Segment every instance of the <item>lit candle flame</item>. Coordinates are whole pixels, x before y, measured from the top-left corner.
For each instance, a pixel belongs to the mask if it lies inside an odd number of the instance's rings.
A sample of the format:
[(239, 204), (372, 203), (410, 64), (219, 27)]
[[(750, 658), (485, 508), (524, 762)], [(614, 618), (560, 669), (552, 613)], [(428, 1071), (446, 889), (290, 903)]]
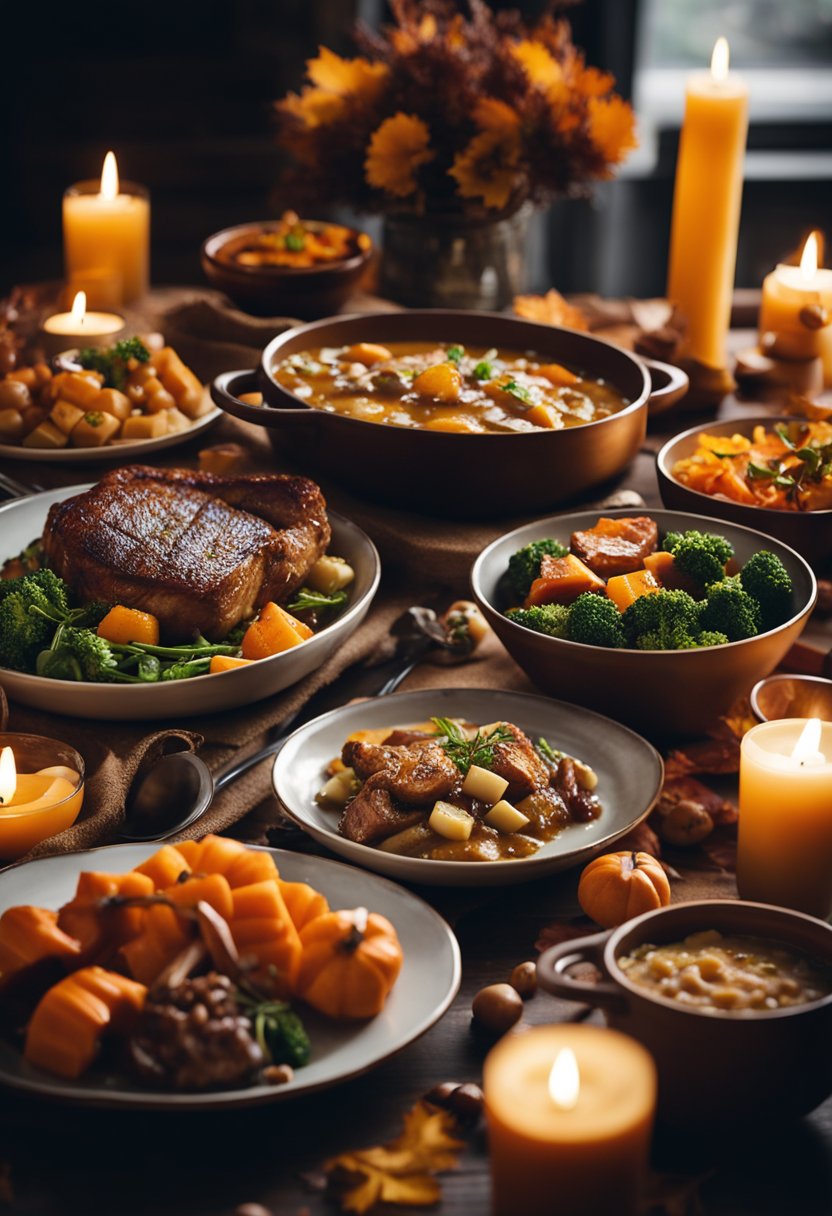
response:
[(791, 758), (802, 766), (811, 758), (819, 756), (822, 733), (822, 724), (820, 718), (811, 718), (806, 723), (791, 753)]
[(112, 151), (108, 151), (105, 157), (102, 170), (100, 185), (100, 193), (102, 198), (111, 201), (119, 195), (119, 180), (117, 164), (115, 155)]
[(729, 71), (730, 51), (728, 41), (723, 35), (717, 39), (713, 49), (710, 69), (713, 80), (717, 82), (722, 82), (726, 80)]
[(85, 319), (87, 307), (86, 293), (83, 291), (78, 291), (73, 300), (70, 313), (71, 319), (74, 324), (82, 325)]
[(0, 750), (0, 806), (9, 804), (15, 794), (17, 782), (16, 767), (12, 748), (7, 746)]
[(818, 268), (818, 237), (816, 232), (812, 232), (806, 240), (800, 261), (800, 269), (802, 277), (808, 281), (814, 277)]
[(570, 1048), (563, 1048), (558, 1053), (553, 1064), (549, 1077), (548, 1086), (551, 1099), (558, 1108), (564, 1110), (571, 1110), (577, 1105), (580, 1089), (580, 1075), (576, 1056)]

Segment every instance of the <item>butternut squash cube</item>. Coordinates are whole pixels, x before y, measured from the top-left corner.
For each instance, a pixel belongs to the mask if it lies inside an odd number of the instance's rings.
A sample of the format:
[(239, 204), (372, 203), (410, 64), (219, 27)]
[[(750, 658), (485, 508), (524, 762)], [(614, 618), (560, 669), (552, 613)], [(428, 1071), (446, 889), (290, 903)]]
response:
[(160, 634), (159, 620), (152, 614), (120, 605), (115, 605), (101, 620), (97, 629), (98, 636), (117, 644), (141, 643), (155, 646), (159, 644)]
[(564, 423), (562, 415), (553, 405), (546, 403), (538, 403), (530, 408), (526, 413), (526, 419), (538, 427), (549, 429), (563, 429)]
[(533, 582), (525, 603), (526, 607), (548, 603), (570, 604), (582, 594), (586, 592), (603, 592), (605, 587), (604, 581), (572, 553), (560, 558), (555, 558), (548, 555), (542, 559), (540, 577)]
[(49, 419), (45, 419), (28, 434), (23, 441), (22, 447), (56, 450), (65, 447), (69, 441), (69, 436)]
[(203, 385), (193, 372), (187, 367), (171, 347), (164, 347), (154, 358), (157, 377), (161, 384), (172, 396), (177, 407), (192, 419), (211, 405), (205, 406)]
[(215, 655), (211, 657), (209, 668), (209, 674), (216, 674), (238, 668), (243, 666), (250, 665), (252, 660), (230, 656), (220, 655)]
[(53, 378), (53, 383), (60, 397), (79, 407), (86, 412), (94, 408), (93, 404), (101, 389), (101, 376), (88, 370), (83, 372), (64, 372)]
[(555, 363), (551, 363), (540, 366), (537, 373), (554, 385), (559, 386), (568, 387), (575, 384), (579, 378), (576, 374), (562, 365)]
[(87, 412), (74, 428), (71, 434), (71, 442), (74, 447), (99, 447), (104, 445), (114, 438), (121, 428), (121, 423), (112, 415), (97, 411)]
[(413, 390), (422, 396), (429, 397), (445, 403), (452, 403), (457, 401), (463, 384), (463, 379), (459, 370), (452, 363), (441, 363), (428, 368), (415, 377), (413, 384)]
[(55, 403), (49, 415), (50, 419), (60, 430), (69, 435), (77, 424), (84, 417), (84, 411), (67, 400), (59, 398)]
[(159, 438), (167, 434), (169, 425), (166, 411), (154, 414), (144, 415), (132, 415), (125, 420), (122, 428), (121, 437), (126, 440), (139, 440)]
[(658, 551), (644, 557), (644, 566), (653, 576), (661, 587), (673, 590), (677, 589), (686, 591), (697, 598), (701, 597), (701, 589), (697, 583), (677, 567), (673, 555), (663, 551)]
[(343, 355), (344, 361), (363, 364), (366, 368), (393, 358), (390, 350), (382, 345), (369, 343), (358, 343), (347, 348)]
[(243, 659), (260, 659), (269, 657), (291, 648), (312, 636), (312, 630), (272, 601), (264, 606), (257, 620), (250, 625), (243, 637), (241, 648)]
[(190, 428), (190, 421), (176, 406), (166, 409), (166, 413), (168, 420), (168, 433), (173, 434), (177, 434), (186, 431)]
[(652, 573), (647, 568), (631, 573), (614, 576), (607, 581), (606, 592), (608, 597), (622, 613), (638, 598), (643, 595), (657, 592), (661, 589)]
[(105, 388), (100, 390), (93, 403), (93, 408), (112, 415), (123, 423), (130, 415), (132, 407), (127, 395), (114, 388)]

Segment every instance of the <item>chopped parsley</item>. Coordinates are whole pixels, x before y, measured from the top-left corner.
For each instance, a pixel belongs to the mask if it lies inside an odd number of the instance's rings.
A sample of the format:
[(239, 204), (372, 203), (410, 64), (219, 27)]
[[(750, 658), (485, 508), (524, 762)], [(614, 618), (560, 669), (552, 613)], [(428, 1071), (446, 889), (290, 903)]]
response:
[(492, 364), (486, 360), (477, 363), (473, 370), (473, 374), (476, 379), (482, 381), (486, 381), (492, 379), (494, 374), (494, 370)]
[(534, 405), (534, 400), (529, 389), (522, 385), (512, 378), (500, 386), (503, 391), (508, 393), (523, 403), (529, 405)]
[(458, 367), (465, 353), (464, 347), (457, 345), (451, 345), (447, 352), (447, 360)]

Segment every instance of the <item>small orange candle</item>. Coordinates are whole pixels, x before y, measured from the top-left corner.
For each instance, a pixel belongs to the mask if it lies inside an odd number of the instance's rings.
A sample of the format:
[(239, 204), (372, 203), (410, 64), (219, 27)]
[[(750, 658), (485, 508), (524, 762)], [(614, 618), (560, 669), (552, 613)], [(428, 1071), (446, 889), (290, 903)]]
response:
[[(76, 752), (56, 742), (36, 736), (20, 735), (0, 735), (0, 859), (14, 859), (23, 855), (37, 843), (66, 829), (76, 821), (82, 807), (84, 790), (83, 762)], [(27, 768), (33, 759), (42, 766), (33, 771), (17, 771), (22, 762)], [(54, 764), (41, 764), (46, 759), (55, 760)]]
[(65, 192), (63, 202), (63, 224), (66, 279), (74, 290), (85, 290), (91, 307), (113, 308), (142, 297), (147, 291), (149, 279), (150, 202), (144, 189), (134, 184), (120, 183), (115, 155), (107, 152), (100, 181), (78, 182)]
[(493, 1187), (492, 1210), (495, 1216), (632, 1216), (639, 1212), (656, 1100), (656, 1070), (650, 1054), (631, 1038), (611, 1029), (568, 1023), (509, 1033), (492, 1049), (485, 1062), (483, 1080)]
[(728, 71), (729, 51), (726, 39), (719, 38), (714, 48), (710, 73), (693, 75), (688, 82), (684, 118), (681, 132), (674, 194), (667, 294), (686, 319), (685, 355), (711, 368), (726, 367), (726, 336), (729, 328), (739, 226), (745, 148), (748, 123), (748, 92), (743, 80)]
[(799, 266), (780, 264), (764, 279), (760, 315), (760, 339), (766, 353), (776, 358), (802, 360), (820, 357), (824, 360), (824, 378), (827, 385), (832, 384), (832, 269), (818, 267), (818, 236), (812, 232), (805, 243)]

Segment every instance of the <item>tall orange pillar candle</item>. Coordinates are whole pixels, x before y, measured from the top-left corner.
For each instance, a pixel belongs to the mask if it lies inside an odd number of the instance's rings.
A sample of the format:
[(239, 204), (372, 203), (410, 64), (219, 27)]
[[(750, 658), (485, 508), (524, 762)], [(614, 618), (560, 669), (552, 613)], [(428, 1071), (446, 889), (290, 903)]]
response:
[(667, 294), (687, 320), (685, 355), (712, 368), (726, 367), (725, 339), (729, 329), (741, 203), (743, 163), (748, 123), (748, 94), (744, 81), (728, 72), (728, 43), (721, 37), (714, 48), (710, 72), (691, 76), (687, 88), (684, 120), (681, 132), (674, 195)]
[(107, 152), (100, 181), (78, 182), (66, 191), (63, 200), (63, 218), (65, 273), (71, 289), (85, 291), (90, 308), (112, 309), (138, 298), (147, 292), (149, 280), (149, 248), (150, 206), (146, 191), (138, 186), (120, 182), (114, 153)]
[(758, 725), (744, 735), (741, 746), (737, 869), (737, 885), (742, 898), (788, 907), (825, 919), (832, 913), (832, 724), (818, 719), (781, 719)]
[(493, 1190), (493, 1216), (636, 1216), (640, 1208), (656, 1099), (656, 1070), (651, 1056), (639, 1043), (616, 1031), (592, 1026), (568, 1024), (535, 1028), (506, 1035), (485, 1060), (483, 1079)]

